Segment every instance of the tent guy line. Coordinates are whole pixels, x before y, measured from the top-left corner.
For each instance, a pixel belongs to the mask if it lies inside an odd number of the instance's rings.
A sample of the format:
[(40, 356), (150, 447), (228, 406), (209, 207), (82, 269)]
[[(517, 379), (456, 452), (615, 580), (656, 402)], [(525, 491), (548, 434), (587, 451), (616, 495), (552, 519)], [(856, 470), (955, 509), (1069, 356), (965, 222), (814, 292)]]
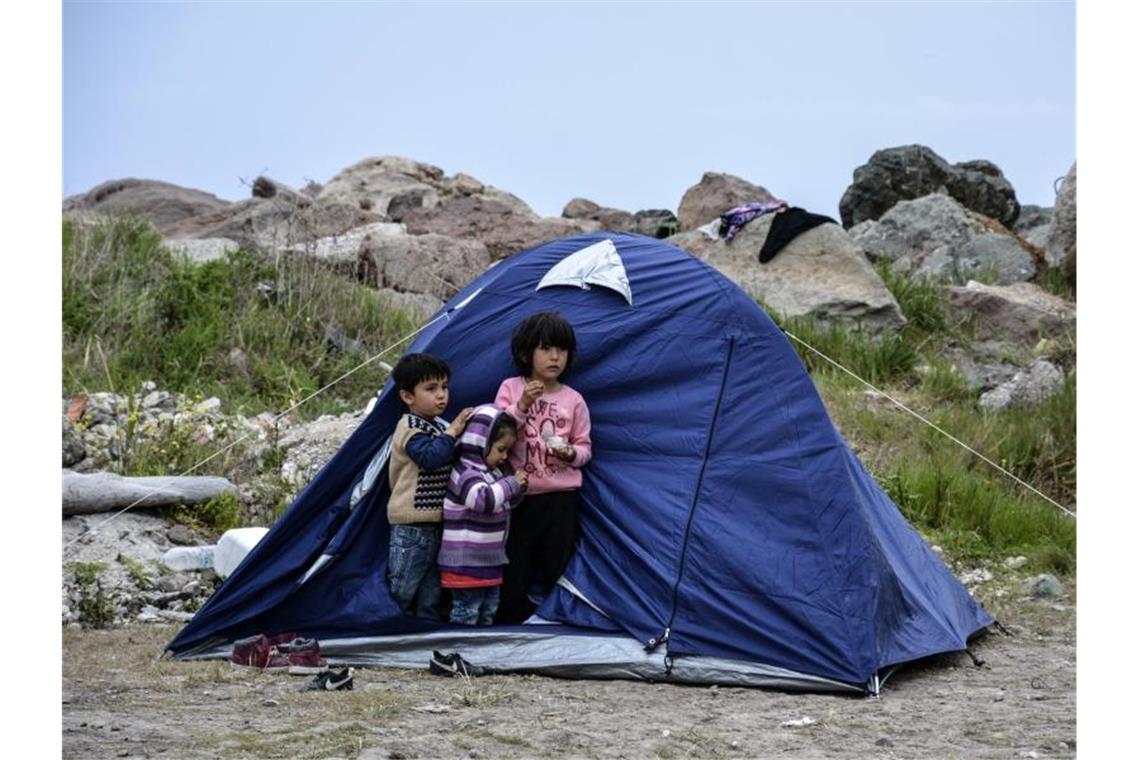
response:
[[(451, 310), (439, 315), (369, 358), (290, 407), (273, 417), (272, 422), (276, 422), (286, 415), (366, 366), (372, 363), (393, 349), (411, 339), (436, 322), (448, 316)], [(65, 544), (63, 548), (65, 552), (73, 545), (89, 534), (96, 533), (114, 520), (140, 503), (159, 489), (155, 488), (145, 493), (133, 502), (93, 528), (89, 527)], [(193, 472), (203, 465), (250, 437), (254, 433), (250, 432), (244, 435), (198, 462), (176, 477), (183, 477)]]
[(804, 346), (811, 351), (884, 397), (924, 423), (992, 466), (1010, 478), (1055, 506), (1076, 520), (1076, 514), (1053, 499), (982, 454), (902, 403), (885, 392), (881, 390), (785, 329), (781, 328), (785, 335)]

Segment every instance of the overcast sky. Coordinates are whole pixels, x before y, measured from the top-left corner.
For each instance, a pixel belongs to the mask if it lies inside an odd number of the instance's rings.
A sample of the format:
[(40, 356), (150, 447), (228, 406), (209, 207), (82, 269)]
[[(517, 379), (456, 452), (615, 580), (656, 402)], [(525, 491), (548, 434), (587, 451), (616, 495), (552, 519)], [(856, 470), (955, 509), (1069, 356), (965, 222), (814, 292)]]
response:
[(631, 211), (675, 207), (706, 170), (736, 173), (794, 204), (833, 215), (853, 170), (879, 148), (914, 143), (927, 145), (952, 162), (984, 157), (1000, 165), (1023, 203), (1053, 205), (1053, 185), (1075, 159), (1075, 8), (1071, 2), (699, 4), (245, 3), (175, 4), (64, 2), (64, 195), (83, 192), (108, 179), (135, 177), (165, 180), (235, 200), (249, 196), (248, 182), (261, 173), (298, 187), (310, 178), (321, 183), (367, 155), (400, 155), (435, 164), (449, 174), (464, 172), (519, 196), (541, 214), (556, 216), (575, 195)]

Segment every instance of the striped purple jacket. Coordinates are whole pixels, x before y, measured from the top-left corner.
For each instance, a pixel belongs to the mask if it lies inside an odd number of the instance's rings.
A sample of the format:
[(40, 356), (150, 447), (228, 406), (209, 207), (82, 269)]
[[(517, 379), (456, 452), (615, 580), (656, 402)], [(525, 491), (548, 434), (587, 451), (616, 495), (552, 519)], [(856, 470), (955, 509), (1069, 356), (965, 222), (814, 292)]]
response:
[(488, 438), (495, 419), (505, 412), (492, 405), (484, 405), (476, 408), (459, 439), (458, 458), (451, 472), (443, 505), (442, 521), (443, 529), (438, 561), (441, 570), (479, 578), (501, 578), (507, 561), (505, 549), (511, 507), (516, 506), (525, 492), (516, 479), (503, 471), (511, 469), (508, 463), (503, 469), (489, 469), (485, 459), (490, 442)]

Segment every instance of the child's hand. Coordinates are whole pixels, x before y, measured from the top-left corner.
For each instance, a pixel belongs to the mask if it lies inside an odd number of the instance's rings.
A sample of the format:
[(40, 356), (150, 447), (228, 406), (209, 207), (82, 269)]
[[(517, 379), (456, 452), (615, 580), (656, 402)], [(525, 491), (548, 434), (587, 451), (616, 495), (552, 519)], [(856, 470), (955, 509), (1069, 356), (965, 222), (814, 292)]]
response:
[(513, 476), (522, 488), (527, 488), (528, 484), (528, 474), (524, 471), (518, 471)]
[(548, 452), (564, 462), (572, 462), (575, 457), (576, 453), (575, 449), (568, 444), (555, 447), (547, 447)]
[(533, 380), (527, 382), (522, 394), (517, 403), (518, 407), (521, 412), (526, 413), (534, 402), (541, 396), (545, 386), (541, 380)]
[(446, 433), (453, 437), (457, 437), (461, 434), (469, 419), (472, 416), (474, 409), (469, 407), (462, 410), (450, 424), (446, 429)]

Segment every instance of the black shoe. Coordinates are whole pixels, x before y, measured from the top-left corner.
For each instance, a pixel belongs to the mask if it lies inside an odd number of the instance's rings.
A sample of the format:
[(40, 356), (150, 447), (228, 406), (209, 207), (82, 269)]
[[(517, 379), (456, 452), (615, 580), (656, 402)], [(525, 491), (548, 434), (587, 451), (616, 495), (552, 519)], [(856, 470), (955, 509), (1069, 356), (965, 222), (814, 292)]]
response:
[(312, 681), (302, 687), (301, 691), (310, 691), (317, 690), (326, 691), (353, 690), (353, 669), (346, 667), (338, 673), (330, 670), (320, 674)]
[(429, 669), (432, 674), (443, 676), (459, 676), (472, 677), (484, 675), (484, 668), (467, 662), (457, 652), (445, 655), (433, 650), (433, 654), (429, 664)]

